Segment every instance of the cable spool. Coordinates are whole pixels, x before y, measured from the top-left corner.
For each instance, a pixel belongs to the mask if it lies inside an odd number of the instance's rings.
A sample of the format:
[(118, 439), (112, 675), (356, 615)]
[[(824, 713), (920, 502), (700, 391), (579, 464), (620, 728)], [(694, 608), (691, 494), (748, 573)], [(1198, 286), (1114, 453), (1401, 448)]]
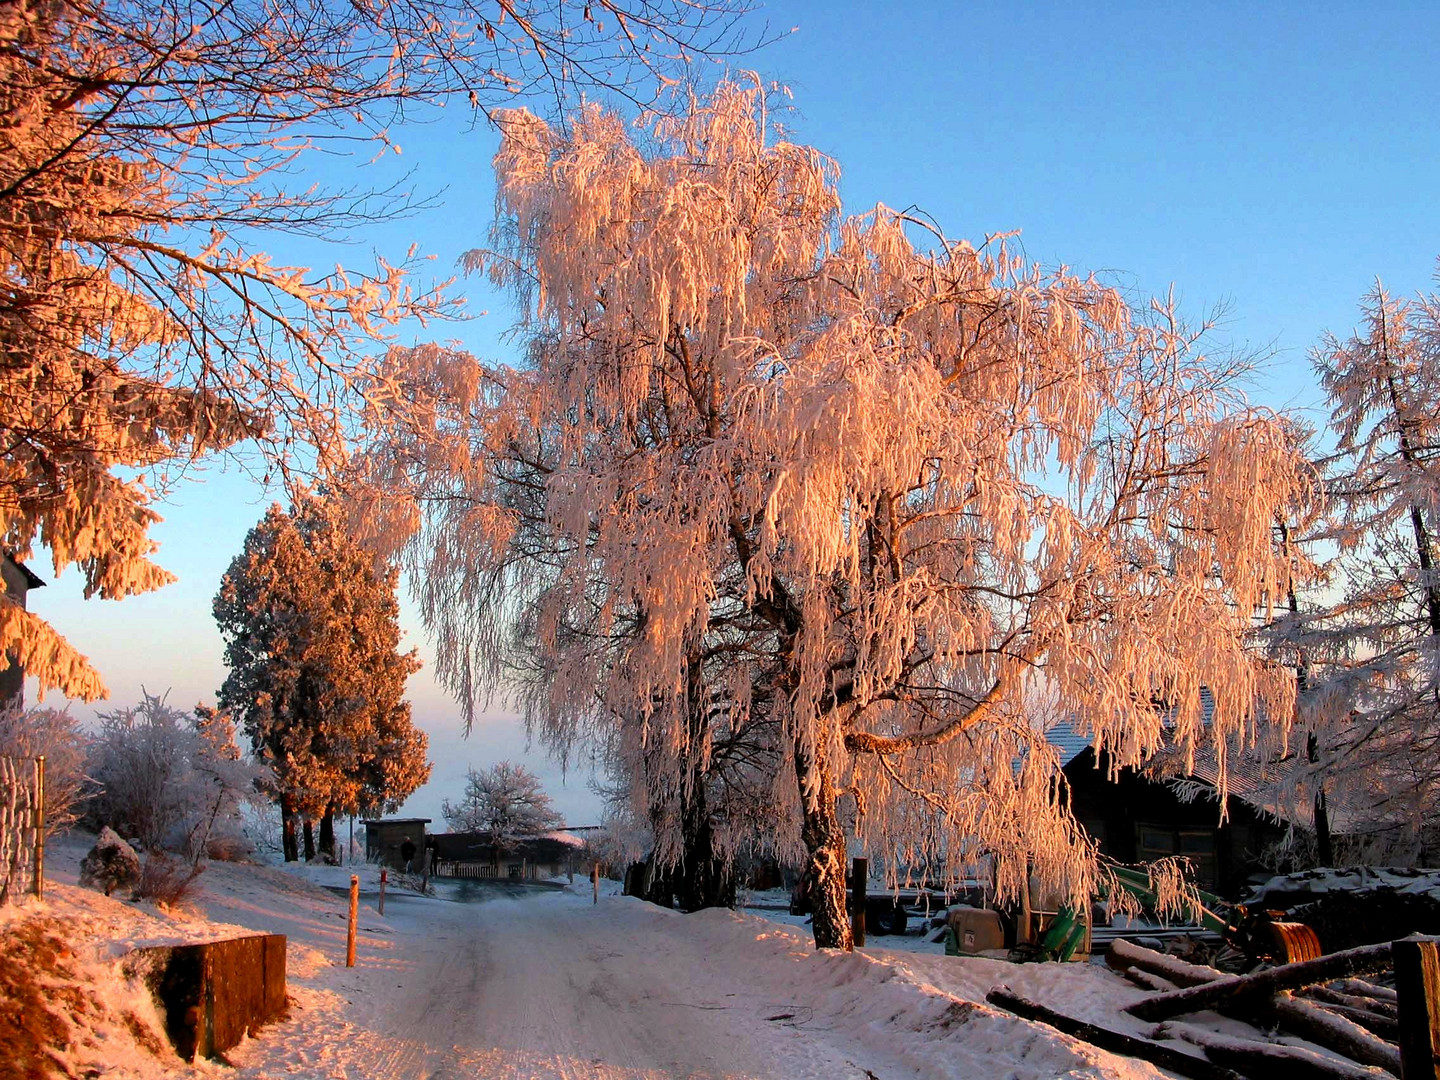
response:
[(1316, 959), (1323, 955), (1318, 936), (1310, 926), (1297, 922), (1275, 921), (1267, 924), (1275, 956), (1276, 963), (1291, 963)]

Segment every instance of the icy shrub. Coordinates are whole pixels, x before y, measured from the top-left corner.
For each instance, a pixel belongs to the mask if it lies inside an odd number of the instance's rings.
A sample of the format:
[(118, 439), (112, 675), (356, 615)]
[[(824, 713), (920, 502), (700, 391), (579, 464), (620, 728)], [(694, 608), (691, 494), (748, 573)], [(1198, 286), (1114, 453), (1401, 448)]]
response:
[(147, 855), (133, 894), (134, 900), (150, 900), (165, 908), (174, 908), (180, 905), (192, 895), (197, 880), (204, 868), (200, 865), (187, 865), (161, 852), (152, 851)]
[(206, 852), (211, 837), (240, 837), (239, 809), (252, 790), (255, 768), (241, 758), (228, 717), (203, 708), (191, 713), (171, 707), (160, 697), (144, 693), (141, 704), (100, 714), (101, 730), (90, 745), (89, 772), (94, 788), (87, 815), (95, 825), (107, 825), (137, 839), (145, 850), (169, 849), (196, 859)]
[(128, 888), (138, 883), (141, 877), (141, 867), (139, 858), (134, 849), (110, 828), (106, 827), (101, 830), (95, 845), (82, 861), (80, 868), (79, 884), (84, 887), (100, 889), (108, 896), (118, 888)]
[(65, 709), (37, 708), (26, 709), (0, 708), (0, 755), (23, 759), (45, 756), (45, 803), (47, 836), (66, 830), (76, 821), (85, 785), (85, 739), (72, 715)]
[(227, 833), (212, 835), (204, 845), (204, 855), (210, 860), (224, 862), (251, 862), (257, 849), (243, 833), (238, 831)]

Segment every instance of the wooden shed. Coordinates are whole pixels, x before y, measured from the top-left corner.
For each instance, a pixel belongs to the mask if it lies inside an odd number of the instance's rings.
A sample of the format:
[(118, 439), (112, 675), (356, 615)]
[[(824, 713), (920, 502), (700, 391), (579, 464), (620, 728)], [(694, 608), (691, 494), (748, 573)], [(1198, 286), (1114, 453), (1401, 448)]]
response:
[(416, 872), (422, 871), (426, 849), (427, 831), (426, 827), (433, 819), (423, 818), (387, 818), (363, 820), (366, 834), (366, 860), (398, 870), (404, 870), (407, 863), (401, 851), (407, 841), (414, 844), (416, 852), (411, 863), (411, 869)]

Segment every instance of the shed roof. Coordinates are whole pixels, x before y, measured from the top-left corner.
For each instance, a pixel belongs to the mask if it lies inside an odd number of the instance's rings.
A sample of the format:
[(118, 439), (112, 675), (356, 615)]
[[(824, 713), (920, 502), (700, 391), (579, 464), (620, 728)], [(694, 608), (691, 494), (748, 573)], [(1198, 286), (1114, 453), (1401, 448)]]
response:
[(426, 818), (397, 818), (369, 819), (362, 819), (362, 824), (369, 825), (396, 825), (419, 824), (429, 824), (434, 819)]

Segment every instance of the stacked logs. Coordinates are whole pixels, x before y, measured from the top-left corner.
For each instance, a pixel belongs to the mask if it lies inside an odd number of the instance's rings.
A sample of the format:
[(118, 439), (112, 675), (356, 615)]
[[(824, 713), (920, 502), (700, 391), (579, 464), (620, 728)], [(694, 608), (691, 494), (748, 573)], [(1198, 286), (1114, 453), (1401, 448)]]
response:
[[(1414, 939), (1367, 946), (1240, 976), (1185, 962), (1122, 940), (1112, 944), (1106, 963), (1152, 993), (1128, 1006), (1126, 1011), (1141, 1020), (1158, 1022), (1148, 1039), (1113, 1032), (1061, 1015), (998, 986), (986, 997), (993, 1004), (1118, 1053), (1147, 1060), (1172, 1072), (1202, 1080), (1233, 1080), (1237, 1078), (1313, 1077), (1322, 1080), (1395, 1077), (1435, 1079), (1440, 1036), (1435, 993), (1440, 976), (1434, 939)], [(1330, 1055), (1267, 1040), (1259, 1030), (1254, 1037), (1225, 1036), (1177, 1018), (1200, 1011), (1214, 1011), (1260, 1028), (1294, 1035), (1329, 1051)], [(1362, 978), (1395, 967), (1399, 992)], [(1178, 1039), (1200, 1048), (1204, 1059), (1177, 1049), (1172, 1042)]]

